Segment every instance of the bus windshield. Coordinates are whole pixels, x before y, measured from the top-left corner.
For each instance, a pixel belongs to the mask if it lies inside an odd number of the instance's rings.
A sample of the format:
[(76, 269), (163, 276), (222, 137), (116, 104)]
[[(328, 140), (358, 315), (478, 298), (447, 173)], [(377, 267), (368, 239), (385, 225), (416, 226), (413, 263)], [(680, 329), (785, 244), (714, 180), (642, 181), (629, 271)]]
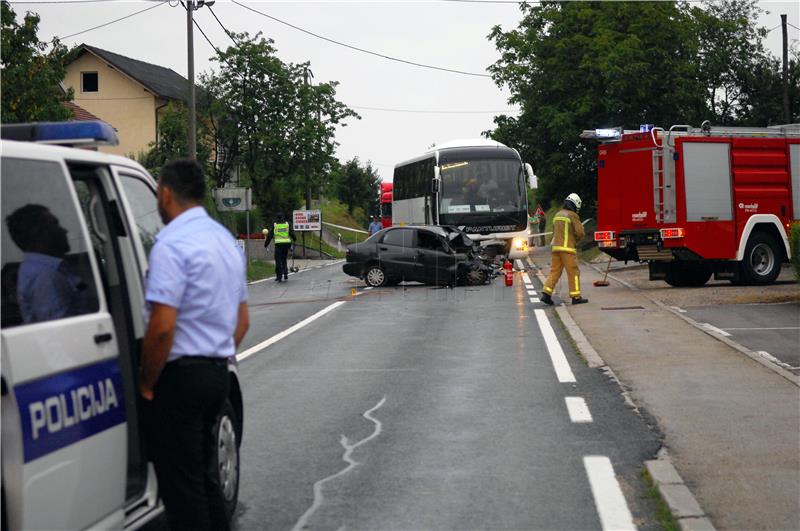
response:
[(441, 193), (440, 214), (495, 213), (510, 213), (525, 210), (526, 201), (523, 183), (522, 165), (518, 160), (504, 159), (483, 159), (442, 164), (440, 169)]

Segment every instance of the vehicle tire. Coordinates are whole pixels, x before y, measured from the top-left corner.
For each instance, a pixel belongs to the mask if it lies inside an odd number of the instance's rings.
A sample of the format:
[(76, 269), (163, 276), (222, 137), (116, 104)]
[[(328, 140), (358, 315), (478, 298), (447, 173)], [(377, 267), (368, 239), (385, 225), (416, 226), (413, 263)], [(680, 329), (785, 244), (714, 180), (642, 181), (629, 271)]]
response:
[(384, 268), (377, 264), (371, 264), (365, 269), (364, 278), (366, 284), (371, 287), (380, 287), (387, 284), (387, 277)]
[(773, 237), (763, 232), (756, 232), (750, 236), (745, 249), (744, 257), (741, 263), (743, 280), (748, 284), (757, 285), (772, 284), (779, 274), (781, 269), (782, 253)]
[(488, 278), (488, 274), (485, 271), (477, 269), (470, 269), (465, 276), (465, 283), (469, 286), (476, 286), (485, 284)]
[(226, 511), (229, 521), (233, 517), (238, 501), (238, 497), (240, 473), (240, 456), (239, 449), (240, 443), (236, 428), (237, 424), (236, 414), (230, 400), (226, 399), (225, 403), (214, 427), (214, 440), (216, 444), (214, 455), (214, 463), (223, 496)]

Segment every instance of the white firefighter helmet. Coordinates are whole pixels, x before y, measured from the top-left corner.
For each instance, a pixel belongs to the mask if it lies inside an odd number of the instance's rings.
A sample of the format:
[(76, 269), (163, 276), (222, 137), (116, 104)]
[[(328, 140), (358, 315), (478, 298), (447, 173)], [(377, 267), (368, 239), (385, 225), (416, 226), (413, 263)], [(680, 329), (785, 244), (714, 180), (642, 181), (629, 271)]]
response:
[(566, 201), (570, 202), (575, 206), (576, 212), (580, 210), (582, 203), (581, 198), (576, 193), (572, 193), (567, 196)]

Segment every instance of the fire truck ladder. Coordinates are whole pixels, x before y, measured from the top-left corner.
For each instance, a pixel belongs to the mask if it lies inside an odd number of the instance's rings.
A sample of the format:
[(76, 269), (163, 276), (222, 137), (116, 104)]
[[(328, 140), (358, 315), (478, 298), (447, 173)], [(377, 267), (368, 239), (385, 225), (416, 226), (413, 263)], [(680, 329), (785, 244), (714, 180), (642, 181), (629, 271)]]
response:
[[(687, 128), (691, 126), (677, 125), (670, 128), (665, 141), (663, 136), (664, 130), (658, 127), (651, 129), (650, 134), (655, 148), (652, 153), (653, 191), (655, 220), (657, 224), (666, 223), (676, 222), (675, 195), (675, 176), (673, 155), (675, 146), (669, 144), (670, 136), (676, 128)], [(658, 141), (657, 134), (660, 130), (661, 134), (661, 142)]]

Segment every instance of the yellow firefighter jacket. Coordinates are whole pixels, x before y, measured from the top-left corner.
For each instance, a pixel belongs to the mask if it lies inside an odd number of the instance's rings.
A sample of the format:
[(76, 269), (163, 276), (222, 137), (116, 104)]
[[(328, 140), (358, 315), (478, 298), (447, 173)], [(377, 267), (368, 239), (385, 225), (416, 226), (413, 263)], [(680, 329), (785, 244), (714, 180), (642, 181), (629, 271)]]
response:
[(577, 214), (569, 209), (563, 209), (558, 212), (554, 218), (552, 248), (552, 252), (566, 252), (576, 254), (577, 242), (581, 240), (585, 234), (584, 228)]

